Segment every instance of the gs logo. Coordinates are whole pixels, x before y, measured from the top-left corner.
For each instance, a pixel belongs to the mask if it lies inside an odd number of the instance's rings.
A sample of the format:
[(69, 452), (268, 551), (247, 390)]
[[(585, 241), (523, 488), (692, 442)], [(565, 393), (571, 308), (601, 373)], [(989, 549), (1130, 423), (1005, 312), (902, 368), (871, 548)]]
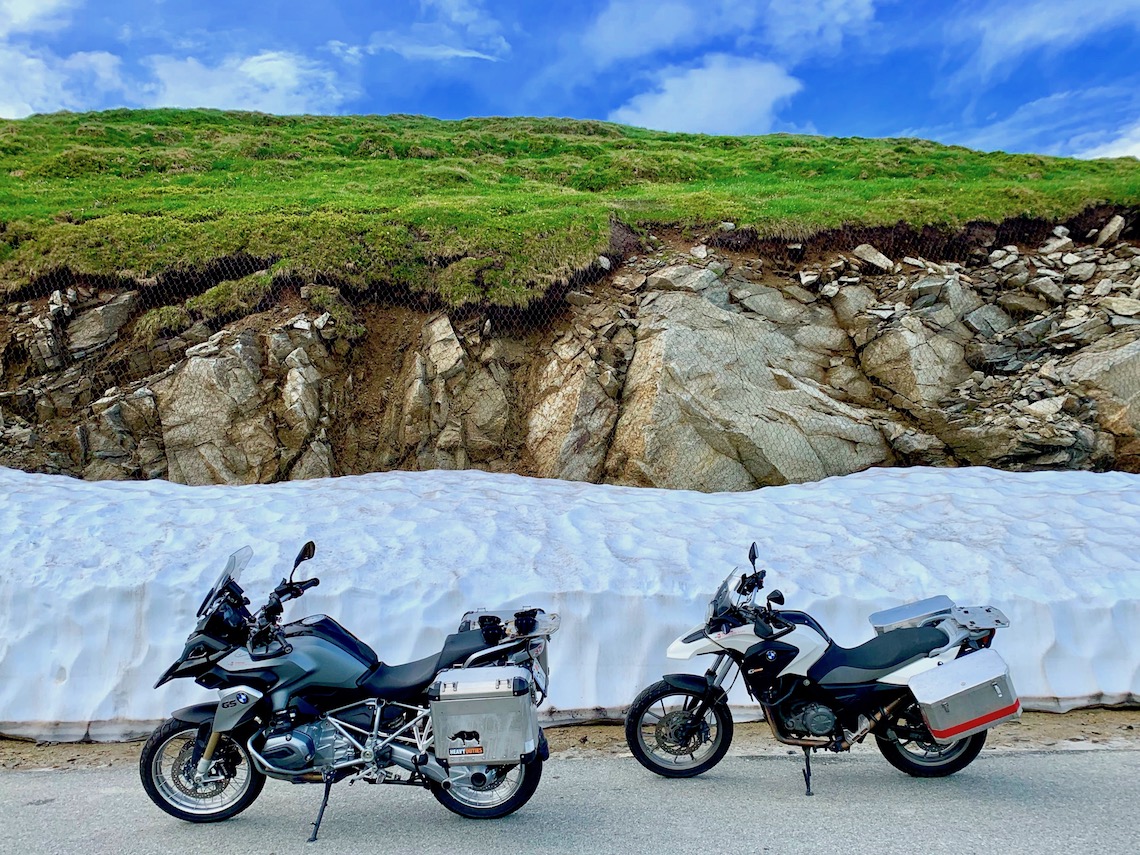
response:
[(230, 709), (240, 704), (244, 705), (249, 703), (249, 696), (243, 692), (239, 692), (234, 698), (222, 702), (220, 705), (222, 709)]

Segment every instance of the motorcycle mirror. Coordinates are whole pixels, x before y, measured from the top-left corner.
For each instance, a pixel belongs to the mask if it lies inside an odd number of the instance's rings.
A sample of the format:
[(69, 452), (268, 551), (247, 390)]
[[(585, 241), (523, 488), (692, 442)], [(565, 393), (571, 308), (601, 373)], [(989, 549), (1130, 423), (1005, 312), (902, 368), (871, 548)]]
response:
[(785, 601), (784, 596), (780, 590), (776, 589), (771, 592), (766, 598), (769, 603), (774, 603), (777, 605), (784, 605)]
[(755, 571), (756, 560), (758, 556), (757, 544), (754, 541), (749, 548), (748, 558), (753, 569)]
[(302, 547), (297, 556), (294, 563), (293, 570), (290, 575), (290, 582), (297, 568), (301, 563), (314, 557), (315, 553), (315, 543), (310, 540)]

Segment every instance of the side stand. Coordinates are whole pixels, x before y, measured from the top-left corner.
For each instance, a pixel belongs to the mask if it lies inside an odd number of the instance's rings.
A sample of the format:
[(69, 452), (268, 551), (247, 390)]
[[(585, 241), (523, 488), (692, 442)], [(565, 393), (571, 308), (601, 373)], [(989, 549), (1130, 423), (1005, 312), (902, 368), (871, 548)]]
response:
[(334, 781), (334, 776), (330, 771), (326, 771), (323, 776), (324, 788), (323, 799), (315, 822), (312, 823), (313, 830), (311, 835), (307, 842), (315, 842), (318, 836), (319, 830), (325, 810), (328, 804), (331, 788)]
[(811, 787), (811, 763), (810, 765), (811, 749), (809, 746), (803, 746), (805, 766), (803, 773), (806, 789), (805, 796), (814, 796)]

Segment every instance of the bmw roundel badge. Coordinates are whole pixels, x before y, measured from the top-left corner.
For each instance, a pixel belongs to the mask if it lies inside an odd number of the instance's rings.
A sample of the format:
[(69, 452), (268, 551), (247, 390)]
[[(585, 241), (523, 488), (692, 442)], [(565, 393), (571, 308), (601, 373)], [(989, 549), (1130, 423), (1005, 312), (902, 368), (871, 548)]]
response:
[(767, 660), (771, 662), (775, 660), (777, 656), (776, 651), (772, 650), (768, 650), (765, 654)]
[(249, 701), (249, 696), (243, 692), (239, 692), (236, 696), (236, 700), (241, 704), (247, 704)]

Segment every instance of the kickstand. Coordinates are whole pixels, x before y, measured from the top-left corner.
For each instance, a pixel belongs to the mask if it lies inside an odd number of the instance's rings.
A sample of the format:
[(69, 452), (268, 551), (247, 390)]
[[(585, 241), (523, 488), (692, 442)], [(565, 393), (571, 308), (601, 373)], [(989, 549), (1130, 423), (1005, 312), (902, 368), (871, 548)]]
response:
[(323, 776), (324, 788), (323, 799), (315, 822), (312, 823), (313, 829), (312, 833), (307, 842), (316, 842), (319, 830), (325, 810), (328, 804), (331, 788), (334, 781), (334, 776), (330, 771), (326, 771)]
[(805, 766), (803, 772), (806, 788), (805, 796), (814, 796), (811, 787), (811, 766), (810, 762), (811, 750), (810, 746), (803, 746)]

